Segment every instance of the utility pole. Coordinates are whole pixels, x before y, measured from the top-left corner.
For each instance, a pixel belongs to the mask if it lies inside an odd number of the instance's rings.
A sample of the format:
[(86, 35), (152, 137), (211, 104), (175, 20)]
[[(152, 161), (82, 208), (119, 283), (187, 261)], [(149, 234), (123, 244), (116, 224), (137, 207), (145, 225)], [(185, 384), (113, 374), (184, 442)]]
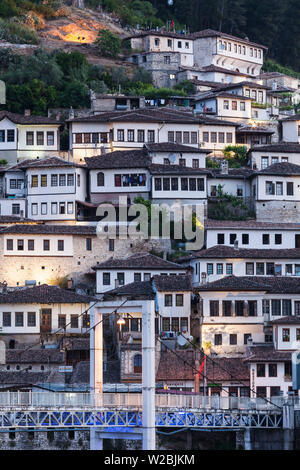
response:
[[(99, 313), (97, 319), (97, 325), (96, 327), (95, 311), (95, 307), (93, 306), (90, 313), (90, 323), (91, 327), (90, 334), (90, 392), (91, 396), (94, 400), (94, 406), (101, 406), (103, 401), (103, 329), (102, 314)], [(99, 438), (96, 433), (96, 429), (92, 428), (90, 430), (90, 450), (103, 450), (103, 439)]]
[(156, 446), (155, 439), (156, 436), (155, 431), (155, 331), (154, 308), (154, 302), (149, 300), (144, 302), (144, 306), (142, 312), (142, 397), (143, 409), (142, 413), (143, 433), (143, 450), (155, 450)]

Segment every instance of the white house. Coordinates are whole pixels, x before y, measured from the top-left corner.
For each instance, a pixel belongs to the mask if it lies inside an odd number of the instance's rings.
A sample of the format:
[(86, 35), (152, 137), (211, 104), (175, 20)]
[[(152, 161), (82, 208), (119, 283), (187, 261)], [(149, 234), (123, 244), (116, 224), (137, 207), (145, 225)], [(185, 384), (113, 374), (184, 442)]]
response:
[(288, 142), (281, 142), (275, 144), (267, 145), (255, 146), (249, 149), (250, 164), (252, 168), (258, 170), (262, 170), (275, 163), (292, 163), (298, 165), (300, 164), (300, 146), (298, 143)]
[(62, 124), (58, 121), (51, 118), (40, 116), (32, 116), (29, 111), (23, 115), (13, 113), (6, 111), (0, 111), (0, 159), (7, 159), (11, 164), (24, 159), (39, 158), (57, 154), (60, 148), (59, 135), (59, 131)]
[(195, 97), (195, 109), (198, 113), (211, 115), (223, 119), (231, 120), (234, 122), (248, 122), (251, 118), (251, 106), (252, 98), (244, 95), (228, 93), (226, 89), (225, 91), (215, 91), (201, 94)]
[(296, 114), (280, 120), (281, 128), (282, 140), (286, 142), (289, 142), (300, 143), (300, 114)]
[(179, 265), (149, 253), (137, 253), (123, 258), (115, 259), (111, 258), (104, 262), (98, 264), (93, 268), (96, 272), (96, 293), (103, 293), (112, 289), (135, 282), (148, 281), (155, 275), (164, 274), (185, 274), (185, 268)]

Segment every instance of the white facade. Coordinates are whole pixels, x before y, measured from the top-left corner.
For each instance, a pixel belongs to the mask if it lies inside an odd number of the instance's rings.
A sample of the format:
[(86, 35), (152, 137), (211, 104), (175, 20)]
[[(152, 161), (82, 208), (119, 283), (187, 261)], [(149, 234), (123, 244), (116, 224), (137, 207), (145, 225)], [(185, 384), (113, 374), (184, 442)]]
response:
[(300, 117), (298, 118), (299, 115), (296, 115), (294, 120), (284, 120), (284, 118), (281, 122), (282, 128), (282, 140), (285, 142), (295, 142), (300, 143)]

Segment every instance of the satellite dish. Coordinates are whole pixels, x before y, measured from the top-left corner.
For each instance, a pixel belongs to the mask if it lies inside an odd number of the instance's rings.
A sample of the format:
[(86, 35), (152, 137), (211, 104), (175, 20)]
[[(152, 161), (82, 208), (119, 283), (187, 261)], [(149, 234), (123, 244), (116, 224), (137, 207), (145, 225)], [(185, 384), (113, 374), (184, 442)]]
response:
[(176, 154), (172, 153), (174, 154), (170, 154), (168, 158), (169, 158), (170, 164), (174, 164), (176, 159)]

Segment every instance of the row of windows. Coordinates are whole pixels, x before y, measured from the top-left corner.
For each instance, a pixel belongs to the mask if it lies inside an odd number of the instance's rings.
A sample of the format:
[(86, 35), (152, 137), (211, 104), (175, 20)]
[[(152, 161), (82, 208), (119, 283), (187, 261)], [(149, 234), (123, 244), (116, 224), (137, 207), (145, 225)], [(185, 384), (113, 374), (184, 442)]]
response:
[[(103, 285), (111, 285), (111, 273), (107, 272), (103, 272)], [(125, 285), (125, 273), (121, 272), (117, 273), (117, 282), (119, 286), (124, 285)], [(142, 273), (134, 273), (134, 282), (138, 282), (142, 281)], [(151, 277), (151, 273), (144, 273), (143, 276), (143, 281), (150, 281)], [(114, 240), (109, 240), (112, 241)]]
[(146, 186), (146, 174), (124, 174), (126, 175), (119, 174), (115, 174), (114, 179), (114, 183), (115, 187), (131, 187), (142, 186)]
[[(184, 304), (184, 298), (183, 294), (175, 294), (175, 296), (174, 295), (170, 294), (165, 294), (164, 299), (164, 306), (167, 307), (173, 306), (173, 302), (175, 306), (177, 306), (182, 307)], [(175, 300), (175, 304), (174, 301), (174, 299)], [(173, 298), (175, 297), (175, 299)]]
[[(220, 191), (218, 186), (214, 185), (213, 185), (211, 186), (210, 187), (210, 197), (220, 197)], [(243, 187), (240, 185), (238, 185), (236, 191), (236, 195), (239, 197), (243, 197), (244, 191), (243, 192)]]
[(226, 137), (226, 143), (232, 143), (233, 141), (233, 135), (231, 132), (227, 132), (226, 134), (223, 132), (203, 132), (203, 142), (220, 143), (225, 143), (225, 135)]
[[(24, 322), (24, 312), (16, 312), (13, 314), (10, 312), (3, 312), (2, 315), (2, 323), (3, 327), (10, 327), (12, 326), (21, 327), (25, 326)], [(31, 327), (35, 327), (36, 325), (36, 312), (27, 312), (27, 324), (26, 326)], [(14, 325), (13, 323), (14, 320)]]
[[(215, 334), (214, 337), (214, 344), (215, 346), (219, 346), (223, 345), (223, 334)], [(237, 334), (230, 334), (229, 337), (229, 345), (237, 345)], [(251, 334), (249, 333), (247, 333), (243, 335), (244, 341), (244, 345), (247, 345), (249, 337), (250, 338), (251, 338)]]
[(288, 162), (288, 157), (281, 157), (281, 159), (280, 160), (278, 156), (275, 156), (271, 157), (271, 160), (269, 160), (269, 156), (262, 156), (261, 159), (261, 169), (265, 169), (266, 168), (271, 164), (279, 163), (281, 161), (282, 163), (287, 162)]
[[(55, 202), (51, 202), (51, 204), (49, 203), (44, 202), (40, 203), (40, 214), (43, 215), (47, 215), (48, 213), (48, 204), (49, 206), (49, 214), (54, 215), (60, 214), (58, 215), (68, 214), (70, 215), (74, 213), (74, 203), (72, 202), (58, 202), (60, 203)], [(31, 215), (34, 216), (38, 215), (38, 203), (32, 203), (31, 206)]]
[[(279, 182), (266, 181), (265, 186), (265, 191), (267, 195), (283, 195), (284, 193), (284, 183), (279, 181)], [(292, 182), (287, 182), (286, 185), (286, 195), (289, 196), (293, 196), (294, 194), (294, 183)]]
[(82, 144), (83, 143), (87, 144), (94, 143), (92, 144), (103, 143), (107, 143), (108, 141), (108, 133), (76, 133), (74, 134), (73, 135), (73, 142), (78, 144)]
[[(47, 187), (49, 181), (48, 177), (50, 177), (50, 185), (51, 187), (64, 186), (74, 186), (75, 182), (75, 176), (72, 172), (68, 174), (53, 174), (49, 175), (45, 174), (40, 175), (40, 186), (43, 187)], [(31, 178), (31, 187), (38, 187), (39, 185), (39, 175), (32, 175)], [(81, 187), (80, 186), (80, 174), (78, 174), (77, 177), (77, 186)]]
[[(130, 129), (128, 130), (127, 131), (127, 141), (130, 142), (134, 142), (136, 141), (140, 143), (146, 142), (145, 141), (146, 130), (139, 130), (135, 131), (134, 129)], [(117, 129), (117, 141), (120, 142), (124, 142), (125, 140), (125, 130), (121, 129)], [(155, 142), (155, 131), (153, 130), (148, 130), (147, 133), (147, 143), (151, 143)]]
[[(257, 276), (258, 275), (278, 275), (280, 276), (284, 274), (283, 268), (284, 267), (280, 264), (269, 262), (270, 263), (257, 262), (256, 263), (250, 262), (246, 263), (245, 271), (246, 275), (254, 275), (255, 272)], [(291, 275), (300, 276), (300, 265), (298, 264), (292, 265), (294, 264), (285, 264), (285, 275)]]
[[(235, 300), (237, 301), (225, 300), (221, 301), (217, 300), (210, 300), (210, 316), (231, 316), (257, 316), (257, 310), (258, 300), (253, 300), (246, 301), (244, 300)], [(288, 316), (292, 315), (292, 303), (291, 299), (264, 299), (262, 302), (262, 314), (267, 315), (272, 314), (272, 316)], [(294, 309), (295, 315), (300, 316), (300, 301), (294, 301)]]
[(173, 331), (174, 332), (184, 331), (188, 330), (188, 318), (180, 317), (170, 317), (172, 318), (167, 317), (163, 317), (162, 320), (162, 331), (165, 332)]
[[(35, 142), (37, 146), (43, 146), (45, 141), (45, 132), (41, 131), (34, 132), (32, 131), (27, 131), (26, 134), (26, 145), (30, 146), (35, 144)], [(46, 134), (46, 142), (47, 146), (53, 146), (54, 144), (54, 132), (49, 130)]]
[[(228, 100), (224, 100), (223, 105), (223, 109), (225, 110), (229, 110), (230, 108), (230, 101)], [(231, 101), (231, 109), (235, 111), (238, 110), (238, 102), (236, 101)], [(245, 111), (246, 107), (246, 103), (243, 101), (241, 101), (240, 104), (240, 111)]]
[[(245, 301), (241, 300), (231, 301), (222, 301), (222, 316), (257, 316), (257, 301), (253, 300)], [(219, 316), (220, 312), (219, 309), (220, 305), (220, 301), (210, 300), (210, 316)]]
[[(270, 234), (262, 234), (262, 244), (264, 245), (268, 245), (270, 244), (271, 236)], [(225, 244), (225, 234), (223, 233), (218, 233), (217, 236), (217, 244), (220, 245)], [(282, 244), (282, 234), (274, 234), (274, 239), (273, 239), (275, 244), (278, 245)], [(241, 235), (243, 236), (241, 241), (242, 245), (248, 245), (249, 243), (249, 234), (245, 233)], [(237, 234), (235, 233), (231, 233), (233, 234), (229, 234), (229, 245), (233, 245), (237, 239)]]
[[(15, 240), (13, 239), (6, 239), (6, 247), (8, 251), (14, 251), (14, 244), (16, 240), (16, 248), (19, 251), (24, 251), (25, 247), (25, 240), (21, 239)], [(27, 251), (35, 251), (35, 239), (27, 239)], [(50, 251), (50, 240), (44, 238), (43, 243), (43, 251)], [(92, 251), (92, 238), (86, 238), (86, 251)], [(57, 247), (58, 251), (64, 251), (64, 240), (57, 240)], [(114, 240), (109, 240), (109, 251), (113, 251), (114, 244)]]
[(190, 144), (188, 143), (195, 144), (198, 142), (198, 134), (195, 130), (194, 132), (184, 131), (183, 132), (179, 131), (173, 132), (175, 131), (168, 131), (168, 142)]
[[(219, 43), (219, 47), (221, 50), (225, 50), (231, 52), (237, 53), (239, 54), (246, 55), (247, 49), (247, 47), (243, 45), (238, 44), (220, 40)], [(249, 53), (250, 57), (261, 58), (262, 56), (262, 51), (263, 50), (251, 47), (249, 49)]]
[[(7, 251), (13, 251), (15, 248), (15, 241), (16, 243), (16, 250), (19, 251), (24, 251), (25, 249), (25, 244), (26, 240), (22, 239), (16, 239), (18, 240), (11, 239), (7, 239), (6, 242), (6, 247)], [(27, 250), (30, 251), (34, 251), (35, 249), (35, 240), (33, 239), (28, 239), (27, 242)], [(44, 239), (43, 242), (43, 251), (50, 251), (50, 240), (48, 239)], [(64, 251), (64, 240), (57, 240), (57, 250), (60, 251)]]
[[(187, 41), (177, 41), (177, 46), (179, 49), (183, 47), (183, 42), (184, 44), (185, 49), (189, 49), (190, 47), (190, 43)], [(160, 38), (155, 38), (154, 41), (155, 46), (158, 47), (160, 46)], [(167, 42), (167, 47), (170, 48), (172, 47), (173, 43), (174, 42), (170, 39), (168, 39)], [(174, 43), (175, 45), (175, 40)]]
[(15, 130), (13, 129), (12, 129), (5, 130), (0, 130), (0, 143), (9, 142), (14, 142), (15, 140)]
[(263, 91), (259, 91), (252, 89), (250, 92), (250, 89), (245, 89), (245, 96), (253, 98), (256, 101), (260, 103), (263, 103)]
[[(272, 364), (269, 364), (260, 363), (256, 364), (256, 376), (259, 377), (266, 377), (266, 372), (268, 368), (268, 376), (271, 377), (276, 377), (278, 376), (277, 365), (276, 363)], [(285, 377), (291, 377), (292, 369), (291, 362), (285, 362), (284, 365), (284, 373)]]
[(204, 191), (205, 187), (204, 186), (204, 178), (188, 178), (184, 177), (180, 178), (176, 177), (170, 178), (163, 178), (155, 177), (154, 181), (155, 191), (178, 191), (180, 182), (180, 191)]

